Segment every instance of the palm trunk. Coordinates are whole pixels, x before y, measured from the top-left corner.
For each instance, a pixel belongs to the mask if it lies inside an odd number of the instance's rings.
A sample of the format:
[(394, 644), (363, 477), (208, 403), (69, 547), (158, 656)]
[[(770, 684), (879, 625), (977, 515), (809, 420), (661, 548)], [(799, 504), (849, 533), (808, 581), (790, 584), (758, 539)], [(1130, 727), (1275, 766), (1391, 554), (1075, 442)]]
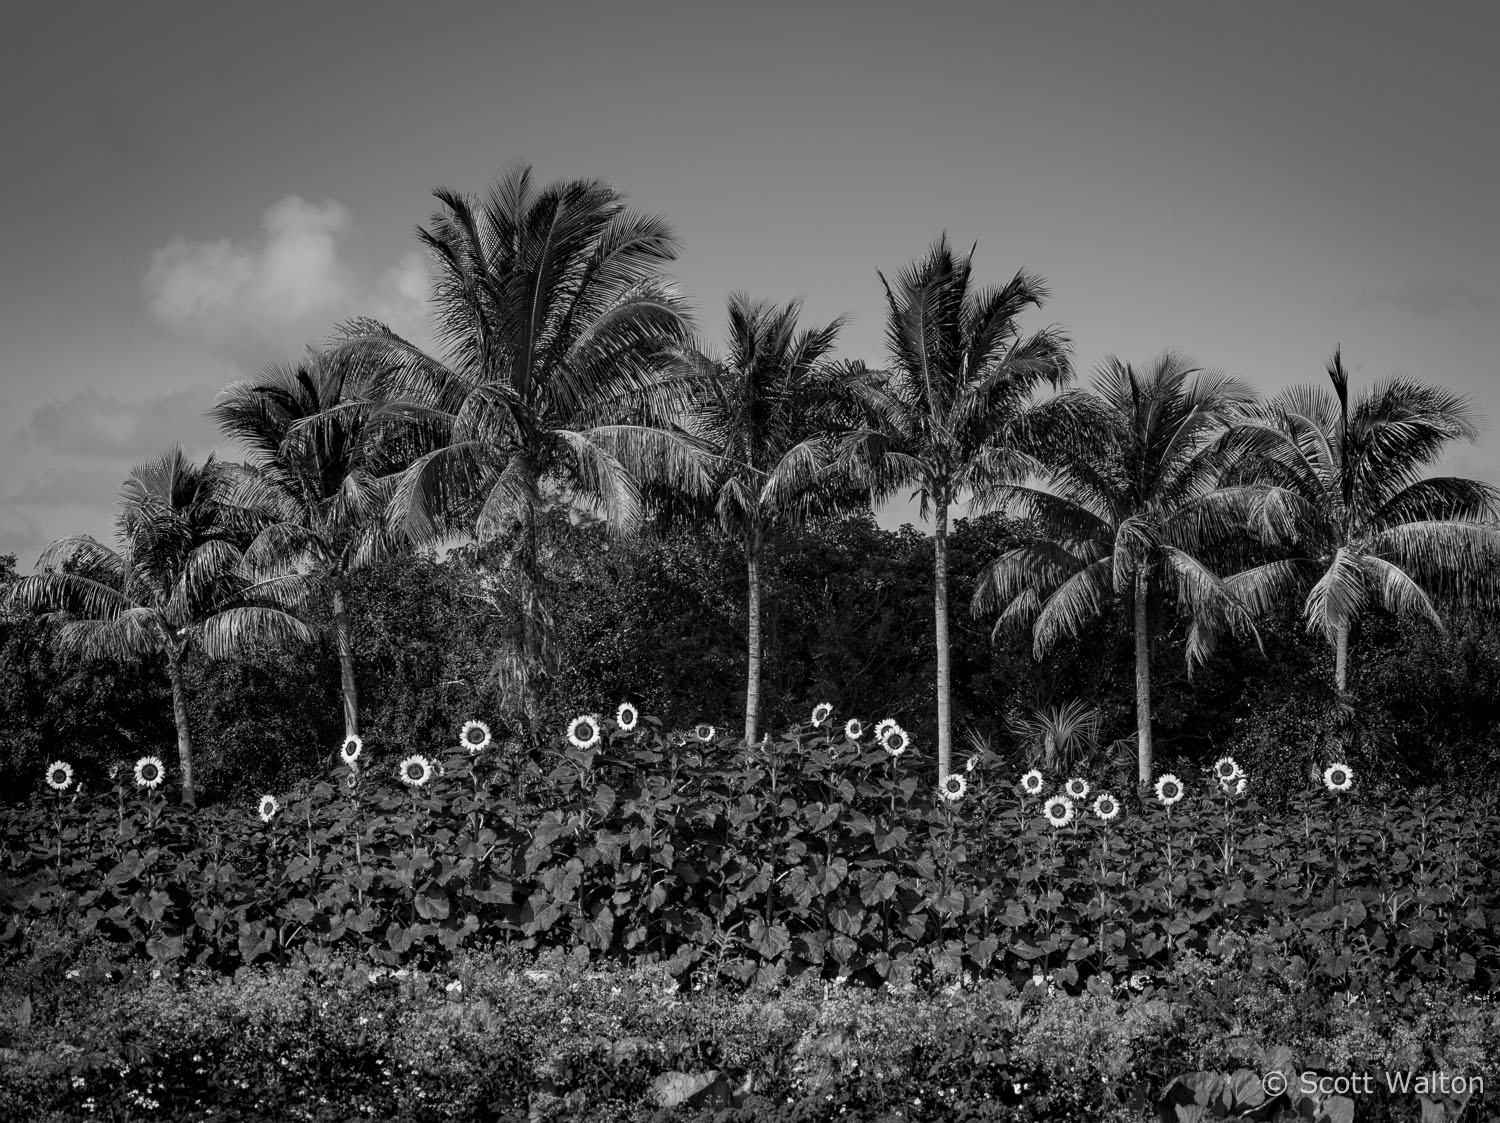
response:
[(949, 775), (951, 756), (951, 677), (948, 623), (948, 598), (946, 564), (947, 526), (947, 503), (945, 497), (936, 503), (935, 520), (935, 630), (937, 673), (938, 785)]
[(1044, 737), (1044, 769), (1050, 773), (1053, 769), (1055, 760), (1056, 741), (1054, 733), (1049, 730)]
[(538, 548), (534, 508), (528, 503), (523, 515), (522, 540), (520, 561), (522, 571), (521, 594), (522, 657), (521, 661), (523, 722), (535, 741), (540, 741), (536, 723), (540, 710), (540, 695), (538, 684), (542, 647), (540, 603)]
[(181, 792), (183, 805), (190, 807), (195, 806), (195, 790), (193, 776), (192, 747), (189, 725), (187, 699), (182, 672), (182, 654), (180, 648), (168, 652), (168, 671), (172, 690), (174, 719), (176, 727), (178, 744), (178, 760), (181, 777)]
[(1136, 570), (1134, 601), (1134, 629), (1136, 665), (1136, 698), (1138, 729), (1138, 779), (1141, 784), (1150, 784), (1153, 773), (1153, 749), (1150, 662), (1150, 638), (1147, 605), (1147, 575), (1144, 566)]
[(1350, 629), (1348, 623), (1341, 623), (1336, 627), (1334, 640), (1335, 656), (1335, 676), (1336, 688), (1339, 699), (1342, 701), (1347, 691), (1347, 673), (1349, 638)]
[(748, 590), (748, 659), (746, 700), (744, 726), (747, 747), (754, 745), (757, 737), (760, 700), (760, 683), (762, 659), (762, 642), (760, 600), (760, 569), (761, 537), (757, 519), (752, 521), (751, 528), (747, 531), (746, 544)]
[(342, 586), (336, 586), (333, 592), (333, 614), (340, 669), (346, 740), (359, 735), (358, 709), (354, 654), (352, 642), (352, 629), (344, 597)]

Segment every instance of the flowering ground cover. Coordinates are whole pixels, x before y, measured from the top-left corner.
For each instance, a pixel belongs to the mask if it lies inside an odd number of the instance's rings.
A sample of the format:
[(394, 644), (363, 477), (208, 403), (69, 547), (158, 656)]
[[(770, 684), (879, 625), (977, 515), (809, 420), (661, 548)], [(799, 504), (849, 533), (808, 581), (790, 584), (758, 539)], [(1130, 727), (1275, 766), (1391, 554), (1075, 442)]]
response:
[[(378, 969), (459, 982), (455, 966), (483, 957), (549, 957), (580, 970), (644, 969), (682, 996), (828, 986), (982, 995), (995, 1004), (1074, 1000), (1112, 1024), (1207, 962), (1239, 963), (1237, 979), (1272, 978), (1326, 1003), (1394, 1020), (1440, 993), (1449, 1009), (1484, 1008), (1500, 982), (1500, 888), (1485, 864), (1500, 839), (1500, 811), (1493, 796), (1397, 793), (1377, 799), (1339, 762), (1287, 806), (1261, 803), (1254, 782), (1226, 757), (1204, 776), (1162, 775), (1151, 792), (1101, 790), (1100, 777), (1023, 775), (984, 753), (937, 787), (906, 733), (889, 719), (871, 728), (819, 708), (805, 725), (748, 749), (706, 726), (678, 735), (624, 705), (611, 717), (581, 715), (553, 745), (529, 753), (495, 744), (483, 723), (468, 721), (444, 758), (383, 753), (352, 739), (330, 757), (328, 777), (301, 790), (267, 794), (253, 807), (192, 811), (169, 803), (160, 790), (168, 768), (154, 757), (118, 771), (111, 791), (81, 794), (65, 761), (50, 767), (34, 801), (5, 822), (0, 887), (6, 905), (0, 944), (12, 965), (35, 961), (37, 932), (59, 929), (167, 983), (205, 988), (272, 969), (306, 978), (365, 977)], [(1139, 1108), (1185, 1068), (1162, 1062), (1145, 1078), (1111, 1084)], [(1212, 1061), (1228, 1073), (1277, 1041), (1248, 1037), (1239, 1055)], [(682, 1067), (684, 1081), (715, 1066)]]

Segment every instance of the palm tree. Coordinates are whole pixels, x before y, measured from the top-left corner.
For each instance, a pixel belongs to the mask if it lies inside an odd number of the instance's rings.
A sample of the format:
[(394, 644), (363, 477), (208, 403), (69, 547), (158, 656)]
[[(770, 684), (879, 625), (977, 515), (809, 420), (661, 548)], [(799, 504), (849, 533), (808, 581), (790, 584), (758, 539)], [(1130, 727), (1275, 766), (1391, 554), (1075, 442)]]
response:
[(1091, 393), (1079, 392), (1074, 423), (1036, 430), (1032, 446), (1046, 486), (1000, 482), (976, 498), (977, 508), (1005, 507), (1034, 521), (1042, 538), (1001, 555), (983, 574), (970, 606), (975, 616), (1000, 610), (994, 634), (1012, 626), (1031, 627), (1034, 657), (1040, 658), (1064, 635), (1074, 636), (1118, 597), (1131, 610), (1134, 636), (1139, 780), (1148, 783), (1153, 775), (1151, 668), (1153, 595), (1171, 595), (1193, 618), (1186, 649), (1189, 668), (1206, 658), (1223, 626), (1247, 627), (1247, 618), (1226, 585), (1208, 566), (1208, 551), (1231, 540), (1244, 524), (1217, 489), (1227, 460), (1222, 438), (1233, 418), (1255, 399), (1251, 387), (1237, 379), (1198, 371), (1177, 355), (1166, 353), (1141, 370), (1110, 356), (1099, 370)]
[(705, 464), (689, 440), (666, 430), (664, 421), (686, 388), (669, 388), (661, 379), (662, 354), (690, 334), (685, 304), (660, 270), (676, 256), (676, 239), (663, 219), (629, 211), (617, 191), (597, 180), (560, 181), (537, 189), (527, 167), (517, 167), (502, 175), (482, 201), (444, 188), (435, 193), (443, 207), (419, 233), (435, 268), (434, 308), (444, 359), (435, 358), (378, 324), (364, 320), (347, 326), (344, 351), (369, 366), (389, 402), (388, 415), (404, 420), (419, 451), (396, 484), (393, 501), (398, 527), (411, 541), (428, 542), (463, 525), (481, 541), (504, 541), (521, 625), (517, 652), (495, 665), (506, 695), (517, 694), (525, 721), (536, 711), (536, 684), (553, 663), (547, 608), (539, 570), (536, 516), (548, 488), (568, 502), (592, 505), (619, 531), (637, 524), (641, 516), (640, 476), (660, 477), (700, 491), (708, 485)]
[(1308, 631), (1321, 633), (1334, 648), (1334, 683), (1341, 702), (1347, 694), (1349, 637), (1354, 624), (1373, 605), (1443, 627), (1433, 599), (1447, 593), (1464, 598), (1491, 593), (1500, 558), (1500, 533), (1492, 523), (1500, 509), (1500, 488), (1460, 477), (1422, 475), (1452, 441), (1477, 439), (1476, 415), (1466, 397), (1406, 378), (1392, 378), (1350, 403), (1347, 375), (1337, 348), (1326, 368), (1334, 394), (1311, 387), (1292, 388), (1272, 398), (1258, 416), (1238, 424), (1235, 435), (1241, 453), (1240, 496), (1253, 513), (1254, 527), (1265, 542), (1287, 548), (1291, 554), (1236, 573), (1229, 583), (1256, 613), (1299, 596)]
[(722, 361), (694, 347), (683, 347), (674, 354), (673, 369), (701, 387), (680, 422), (684, 430), (715, 457), (711, 495), (698, 503), (702, 522), (712, 516), (725, 532), (743, 543), (748, 587), (748, 657), (744, 731), (747, 744), (755, 743), (759, 725), (762, 652), (761, 617), (761, 568), (768, 532), (777, 525), (794, 526), (813, 511), (837, 505), (830, 489), (834, 468), (833, 441), (841, 392), (838, 371), (825, 362), (845, 321), (841, 317), (821, 327), (797, 331), (800, 301), (778, 308), (736, 292), (728, 300), (729, 333)]
[(135, 468), (123, 488), (116, 550), (88, 536), (71, 536), (52, 543), (39, 559), (40, 573), (21, 579), (12, 587), (10, 602), (22, 608), (49, 610), (61, 623), (55, 634), (60, 645), (86, 657), (133, 660), (163, 655), (172, 692), (183, 803), (195, 804), (192, 745), (182, 665), (194, 646), (213, 659), (231, 658), (266, 643), (313, 639), (312, 631), (289, 610), (304, 591), (300, 577), (287, 576), (256, 582), (247, 577), (240, 548), (248, 522), (244, 513), (226, 503), (232, 476), (211, 457), (198, 467), (175, 448), (162, 457)]
[(246, 563), (258, 574), (267, 575), (305, 569), (324, 578), (331, 588), (333, 626), (338, 653), (346, 739), (359, 735), (358, 699), (352, 629), (346, 599), (350, 575), (379, 557), (393, 543), (382, 522), (393, 480), (387, 471), (393, 449), (383, 444), (372, 417), (376, 405), (352, 365), (327, 353), (311, 352), (299, 365), (268, 367), (257, 380), (236, 381), (224, 389), (210, 412), (224, 437), (238, 442), (250, 453), (250, 472), (242, 481), (238, 499), (264, 516), (257, 534), (244, 553)]
[(1048, 294), (1040, 278), (1019, 271), (1004, 287), (975, 287), (971, 255), (955, 256), (944, 234), (924, 258), (900, 271), (893, 284), (880, 274), (888, 303), (886, 336), (892, 367), (888, 372), (873, 372), (856, 388), (865, 413), (865, 427), (845, 442), (844, 455), (861, 468), (876, 502), (914, 486), (923, 520), (934, 510), (934, 544), (938, 783), (950, 772), (952, 725), (951, 679), (948, 625), (947, 542), (949, 511), (963, 493), (1015, 472), (1023, 459), (1012, 445), (1030, 422), (1032, 394), (1043, 385), (1059, 386), (1071, 377), (1068, 339), (1059, 329), (1047, 328), (1022, 338), (1016, 320), (1029, 307), (1040, 307)]

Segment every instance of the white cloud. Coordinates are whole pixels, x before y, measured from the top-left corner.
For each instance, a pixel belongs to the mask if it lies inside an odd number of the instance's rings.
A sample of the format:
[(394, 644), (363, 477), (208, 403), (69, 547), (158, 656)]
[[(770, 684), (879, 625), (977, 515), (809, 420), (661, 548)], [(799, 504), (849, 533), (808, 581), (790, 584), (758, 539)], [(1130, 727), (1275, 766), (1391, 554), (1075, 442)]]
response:
[(264, 212), (261, 236), (253, 241), (191, 241), (180, 237), (154, 252), (144, 282), (150, 313), (164, 326), (247, 368), (298, 355), (304, 346), (326, 337), (338, 321), (354, 315), (375, 315), (399, 330), (419, 337), (424, 333), (428, 282), (425, 260), (416, 252), (407, 255), (394, 267), (374, 275), (359, 271), (346, 259), (343, 249), (352, 227), (350, 211), (333, 199), (315, 205), (291, 194)]

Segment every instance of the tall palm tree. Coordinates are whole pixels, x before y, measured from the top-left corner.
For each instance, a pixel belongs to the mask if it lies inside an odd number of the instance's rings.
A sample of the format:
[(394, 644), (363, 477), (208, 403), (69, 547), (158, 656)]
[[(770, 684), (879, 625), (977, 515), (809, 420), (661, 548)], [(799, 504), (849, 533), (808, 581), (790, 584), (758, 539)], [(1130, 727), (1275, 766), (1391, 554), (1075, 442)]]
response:
[(865, 413), (865, 427), (843, 443), (845, 456), (863, 472), (876, 502), (914, 486), (923, 520), (934, 511), (934, 596), (939, 784), (950, 772), (952, 729), (951, 679), (948, 624), (947, 542), (949, 510), (964, 493), (1015, 472), (1021, 462), (1013, 443), (1028, 425), (1033, 393), (1046, 384), (1057, 388), (1071, 377), (1068, 338), (1054, 327), (1022, 337), (1016, 320), (1028, 307), (1040, 307), (1048, 294), (1040, 278), (1019, 271), (1004, 287), (977, 287), (972, 274), (972, 255), (955, 255), (944, 234), (924, 258), (904, 268), (891, 283), (880, 273), (887, 301), (886, 337), (892, 369), (870, 374), (856, 389)]
[(671, 367), (700, 386), (681, 421), (682, 428), (713, 455), (712, 494), (701, 501), (700, 519), (711, 516), (727, 534), (737, 537), (743, 545), (748, 585), (748, 657), (744, 730), (747, 744), (755, 743), (759, 727), (762, 653), (761, 614), (761, 568), (768, 532), (777, 525), (795, 525), (814, 510), (829, 507), (833, 500), (835, 414), (841, 395), (838, 371), (826, 362), (845, 320), (838, 318), (821, 327), (798, 331), (799, 301), (778, 308), (736, 292), (728, 300), (728, 335), (724, 356), (718, 359), (692, 346), (677, 350)]
[(552, 663), (549, 618), (539, 570), (536, 515), (548, 490), (603, 511), (612, 528), (626, 529), (642, 517), (638, 477), (648, 474), (701, 490), (708, 485), (705, 462), (689, 440), (666, 429), (664, 419), (681, 398), (661, 381), (662, 352), (687, 340), (691, 328), (683, 300), (661, 271), (676, 256), (676, 239), (663, 219), (630, 211), (616, 190), (597, 180), (571, 180), (535, 187), (528, 168), (519, 166), (502, 175), (482, 200), (440, 188), (441, 208), (419, 234), (436, 271), (434, 310), (443, 359), (434, 357), (371, 321), (348, 325), (343, 349), (369, 367), (419, 451), (396, 485), (393, 502), (398, 528), (413, 541), (429, 541), (463, 525), (482, 541), (503, 540), (521, 624), (518, 651), (495, 665), (507, 696), (518, 696), (524, 720), (535, 712), (537, 683)]
[(1443, 626), (1433, 599), (1442, 595), (1493, 594), (1500, 557), (1500, 533), (1492, 522), (1500, 512), (1500, 489), (1484, 482), (1452, 476), (1423, 476), (1452, 441), (1477, 438), (1476, 414), (1466, 397), (1407, 378), (1392, 378), (1350, 402), (1348, 376), (1337, 348), (1326, 368), (1334, 393), (1312, 387), (1291, 388), (1271, 399), (1257, 417), (1244, 420), (1235, 430), (1242, 457), (1241, 493), (1253, 515), (1255, 528), (1264, 541), (1286, 547), (1292, 554), (1236, 573), (1229, 582), (1255, 612), (1300, 596), (1308, 631), (1321, 633), (1335, 650), (1334, 683), (1341, 700), (1348, 690), (1348, 648), (1352, 627), (1371, 606)]
[(325, 579), (330, 585), (334, 634), (338, 653), (346, 739), (359, 735), (358, 697), (352, 628), (346, 598), (350, 575), (379, 557), (394, 544), (383, 520), (393, 484), (393, 442), (383, 442), (373, 415), (377, 406), (355, 366), (328, 353), (312, 351), (300, 364), (270, 366), (256, 379), (230, 383), (209, 412), (226, 438), (239, 442), (250, 454), (250, 472), (243, 477), (237, 498), (261, 514), (258, 533), (245, 552), (245, 563), (262, 576), (302, 569)]
[(985, 490), (975, 503), (980, 508), (1003, 507), (1035, 521), (1042, 539), (1003, 553), (983, 574), (970, 607), (975, 615), (999, 611), (995, 634), (1011, 626), (1031, 627), (1034, 655), (1040, 659), (1063, 635), (1074, 635), (1117, 600), (1130, 608), (1134, 636), (1139, 780), (1148, 783), (1153, 775), (1151, 672), (1153, 594), (1171, 597), (1192, 617), (1186, 652), (1190, 668), (1210, 654), (1214, 639), (1224, 626), (1247, 627), (1249, 619), (1226, 585), (1210, 568), (1209, 552), (1233, 539), (1244, 523), (1218, 490), (1227, 459), (1223, 437), (1234, 418), (1255, 399), (1252, 388), (1237, 379), (1198, 371), (1180, 357), (1167, 352), (1140, 370), (1113, 357), (1106, 358), (1089, 393), (1077, 392), (1078, 416), (1089, 421), (1034, 431), (1032, 447), (1044, 486), (1001, 482)]
[(11, 603), (23, 608), (49, 610), (60, 622), (55, 635), (60, 645), (88, 657), (133, 660), (163, 655), (171, 687), (183, 803), (194, 805), (193, 754), (183, 670), (186, 654), (195, 647), (212, 659), (232, 658), (263, 644), (314, 638), (310, 629), (290, 611), (304, 593), (302, 580), (294, 575), (253, 582), (247, 575), (241, 548), (247, 523), (244, 513), (226, 502), (233, 478), (214, 458), (196, 466), (177, 449), (135, 468), (123, 488), (115, 550), (85, 535), (60, 539), (49, 546), (37, 563), (42, 572), (21, 579), (11, 588)]

